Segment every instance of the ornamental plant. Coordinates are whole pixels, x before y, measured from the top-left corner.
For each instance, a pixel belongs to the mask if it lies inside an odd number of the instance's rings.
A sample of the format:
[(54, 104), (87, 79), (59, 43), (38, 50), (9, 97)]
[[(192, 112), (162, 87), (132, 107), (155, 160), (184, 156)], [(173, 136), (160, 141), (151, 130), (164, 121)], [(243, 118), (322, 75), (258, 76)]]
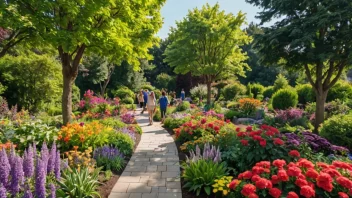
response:
[(190, 151), (190, 157), (186, 156), (187, 159), (186, 160), (187, 163), (195, 162), (199, 160), (211, 160), (215, 162), (221, 162), (221, 153), (219, 148), (208, 143), (207, 142), (204, 146), (203, 152), (201, 152), (201, 150), (197, 144), (195, 151)]
[(282, 159), (278, 159), (271, 162), (269, 161), (262, 161), (257, 163), (250, 169), (238, 175), (238, 178), (229, 183), (230, 192), (229, 197), (272, 197), (277, 198), (282, 197), (291, 198), (306, 197), (304, 198), (323, 197), (349, 197), (352, 193), (352, 184), (350, 172), (352, 169), (352, 164), (339, 161), (333, 161), (332, 164), (328, 164), (321, 162), (314, 163), (304, 158), (299, 158), (299, 153), (291, 151), (290, 154), (295, 156), (297, 160), (296, 162), (289, 162)]
[(69, 167), (78, 169), (79, 170), (83, 167), (90, 168), (88, 169), (93, 170), (95, 166), (95, 162), (92, 157), (92, 148), (90, 147), (83, 152), (78, 151), (78, 146), (74, 146), (74, 149), (65, 153), (65, 155), (66, 155)]
[(103, 166), (105, 171), (106, 170), (120, 171), (123, 167), (125, 163), (124, 160), (124, 156), (119, 150), (119, 149), (109, 146), (102, 146), (104, 147), (100, 147), (94, 150), (94, 152), (93, 156), (96, 161), (97, 166), (99, 167)]
[(242, 98), (238, 100), (240, 109), (245, 115), (253, 115), (254, 112), (255, 114), (256, 109), (261, 106), (261, 104), (260, 100), (255, 99), (251, 98)]
[(122, 115), (121, 114), (121, 119), (124, 123), (128, 124), (132, 124), (135, 123), (135, 118), (133, 114), (131, 113), (126, 113)]

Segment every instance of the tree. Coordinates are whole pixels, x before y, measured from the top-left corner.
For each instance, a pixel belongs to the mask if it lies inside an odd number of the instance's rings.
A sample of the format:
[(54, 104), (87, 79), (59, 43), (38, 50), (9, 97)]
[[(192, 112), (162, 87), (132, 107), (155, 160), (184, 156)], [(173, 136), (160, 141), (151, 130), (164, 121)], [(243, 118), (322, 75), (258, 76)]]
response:
[(349, 35), (352, 35), (352, 1), (348, 0), (341, 0), (337, 1), (333, 0), (308, 1), (302, 0), (288, 1), (274, 0), (270, 1), (264, 0), (245, 0), (248, 2), (264, 9), (258, 16), (262, 24), (276, 18), (284, 18), (269, 27), (263, 28), (264, 34), (258, 34), (254, 37), (257, 41), (257, 48), (262, 57), (262, 63), (277, 63), (281, 58), (286, 61), (285, 66), (288, 68), (303, 69), (316, 94), (315, 129), (316, 133), (320, 125), (324, 120), (324, 106), (329, 89), (337, 82), (343, 72), (351, 63), (352, 56), (351, 54), (352, 40)]
[[(63, 79), (62, 108), (64, 125), (71, 121), (72, 105), (72, 87), (78, 73), (78, 67), (83, 55), (86, 50), (102, 55), (114, 54), (114, 62), (119, 63), (124, 60), (138, 69), (139, 58), (149, 58), (148, 53), (148, 48), (152, 46), (154, 40), (154, 35), (161, 26), (161, 21), (160, 10), (165, 0), (134, 1), (126, 0), (92, 0), (48, 1), (34, 0), (30, 1), (14, 0), (9, 2), (9, 6), (14, 8), (20, 17), (26, 18), (32, 25), (42, 38), (44, 43), (51, 45), (57, 49), (61, 60)], [(5, 10), (1, 9), (1, 13)]]
[(244, 69), (249, 68), (247, 64), (243, 62), (248, 57), (242, 51), (240, 46), (249, 43), (251, 39), (245, 32), (240, 29), (241, 25), (245, 22), (245, 18), (244, 14), (240, 12), (237, 16), (220, 11), (218, 4), (211, 6), (207, 4), (200, 9), (195, 9), (189, 12), (187, 16), (181, 21), (177, 22), (177, 29), (171, 29), (170, 35), (172, 42), (167, 48), (165, 53), (167, 62), (173, 67), (175, 67), (175, 72), (185, 74), (189, 72), (196, 76), (202, 76), (207, 84), (207, 104), (211, 104), (211, 83), (217, 79), (226, 78), (235, 74), (244, 75)]

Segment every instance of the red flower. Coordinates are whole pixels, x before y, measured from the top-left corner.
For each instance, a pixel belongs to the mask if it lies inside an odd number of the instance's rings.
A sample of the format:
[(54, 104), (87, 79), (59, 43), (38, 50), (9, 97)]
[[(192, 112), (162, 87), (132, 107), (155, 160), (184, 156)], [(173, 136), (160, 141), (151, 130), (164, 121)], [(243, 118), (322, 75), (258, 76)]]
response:
[(277, 159), (278, 160), (274, 160), (273, 163), (274, 166), (280, 169), (284, 167), (283, 166), (287, 163), (283, 160)]
[(228, 119), (226, 119), (226, 123), (229, 123), (232, 122)]
[(271, 181), (264, 178), (261, 178), (255, 182), (255, 186), (259, 189), (264, 189), (268, 188), (268, 189), (272, 188), (272, 184)]
[(345, 177), (341, 176), (337, 178), (336, 181), (338, 184), (345, 188), (350, 189), (352, 188), (352, 181)]
[(251, 126), (247, 126), (246, 129), (247, 132), (252, 131), (252, 127)]
[(219, 131), (220, 129), (220, 127), (219, 126), (215, 126), (214, 129), (215, 131)]
[(300, 194), (301, 195), (307, 198), (315, 197), (315, 190), (310, 187), (311, 186), (306, 185), (306, 186), (301, 187)]
[(259, 198), (257, 194), (253, 193), (249, 195), (248, 198)]
[(213, 123), (209, 123), (208, 126), (209, 128), (213, 128)]
[(238, 183), (239, 185), (241, 181), (236, 179), (232, 181), (231, 181), (229, 185), (229, 188), (233, 190), (238, 186)]
[(244, 132), (238, 132), (237, 135), (237, 137), (245, 137), (246, 135), (246, 133)]
[(264, 139), (259, 142), (262, 147), (265, 147), (266, 145), (266, 140)]
[(288, 181), (289, 180), (289, 176), (288, 176), (286, 171), (284, 169), (280, 169), (278, 172), (278, 174), (277, 174), (280, 181)]
[(308, 184), (307, 180), (299, 178), (295, 181), (295, 183), (296, 185), (300, 187), (302, 187), (308, 185)]
[(349, 196), (344, 192), (338, 192), (339, 198), (349, 198)]
[(310, 178), (315, 179), (318, 177), (319, 173), (314, 169), (308, 169), (306, 173), (306, 176)]
[(262, 178), (258, 175), (253, 175), (251, 179), (252, 182), (255, 182), (261, 179)]
[(314, 164), (306, 159), (302, 158), (297, 162), (297, 164), (299, 167), (303, 167), (308, 169), (310, 168), (314, 168)]
[(331, 168), (329, 168), (324, 170), (321, 172), (327, 173), (332, 177), (338, 177), (342, 175), (336, 170)]
[(301, 169), (297, 167), (289, 167), (287, 171), (287, 174), (290, 176), (296, 177), (300, 175), (301, 173)]
[(258, 174), (259, 175), (264, 172), (264, 168), (259, 166), (254, 166), (252, 169), (252, 173), (254, 174)]
[(248, 146), (248, 140), (246, 140), (243, 139), (239, 141), (241, 142), (243, 146)]
[(274, 138), (273, 141), (274, 139), (274, 144), (277, 145), (283, 145), (284, 143), (284, 141), (279, 138)]
[(206, 123), (206, 119), (204, 118), (201, 119), (201, 124), (205, 124)]
[(238, 126), (236, 129), (237, 132), (240, 132), (241, 130), (240, 126), (239, 128)]
[(239, 173), (238, 179), (251, 179), (252, 175), (253, 175), (251, 171), (246, 171), (244, 172), (240, 174)]
[(270, 161), (262, 161), (257, 163), (256, 162), (256, 166), (260, 166), (264, 168), (270, 168)]
[(280, 189), (276, 188), (271, 188), (269, 191), (269, 193), (272, 197), (277, 198), (279, 198), (281, 194), (282, 193)]
[(256, 187), (254, 185), (250, 184), (245, 184), (242, 189), (241, 192), (241, 194), (245, 196), (250, 196), (248, 195), (252, 194), (256, 192)]
[(291, 191), (291, 192), (288, 193), (287, 198), (299, 198), (299, 197), (296, 193)]
[(280, 181), (277, 175), (272, 175), (271, 180), (272, 184), (276, 184), (280, 182)]
[(326, 191), (331, 192), (333, 188), (332, 181), (333, 180), (331, 176), (329, 174), (325, 173), (320, 173), (320, 174), (317, 178), (317, 186), (325, 190)]
[(295, 157), (300, 157), (300, 153), (296, 150), (291, 150), (289, 153), (290, 156)]

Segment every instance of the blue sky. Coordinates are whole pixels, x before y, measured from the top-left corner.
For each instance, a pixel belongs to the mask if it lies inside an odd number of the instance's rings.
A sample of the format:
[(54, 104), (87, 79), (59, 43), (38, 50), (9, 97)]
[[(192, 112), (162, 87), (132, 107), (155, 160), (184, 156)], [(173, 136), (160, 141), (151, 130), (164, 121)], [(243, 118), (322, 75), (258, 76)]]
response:
[(256, 13), (260, 10), (252, 5), (245, 2), (245, 0), (167, 0), (164, 6), (161, 11), (164, 21), (163, 27), (161, 29), (158, 33), (158, 36), (165, 39), (168, 35), (170, 26), (175, 26), (175, 22), (180, 20), (187, 15), (188, 11), (196, 7), (200, 8), (204, 4), (208, 3), (212, 5), (219, 3), (221, 9), (229, 13), (230, 12), (236, 14), (240, 11), (247, 13), (246, 17), (248, 23), (253, 22), (259, 22), (255, 17)]

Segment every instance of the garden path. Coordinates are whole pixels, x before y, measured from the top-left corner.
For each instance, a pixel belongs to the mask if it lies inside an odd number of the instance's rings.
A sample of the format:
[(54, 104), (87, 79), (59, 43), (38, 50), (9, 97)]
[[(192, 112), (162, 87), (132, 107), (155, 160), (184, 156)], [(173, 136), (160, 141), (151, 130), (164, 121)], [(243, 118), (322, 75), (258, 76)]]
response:
[(148, 116), (146, 113), (141, 116), (140, 111), (136, 111), (136, 119), (143, 131), (142, 137), (140, 142), (124, 171), (113, 188), (109, 198), (182, 198), (180, 175), (180, 168), (179, 159), (176, 146), (171, 135), (161, 127), (160, 122), (154, 122), (153, 126), (148, 126)]

